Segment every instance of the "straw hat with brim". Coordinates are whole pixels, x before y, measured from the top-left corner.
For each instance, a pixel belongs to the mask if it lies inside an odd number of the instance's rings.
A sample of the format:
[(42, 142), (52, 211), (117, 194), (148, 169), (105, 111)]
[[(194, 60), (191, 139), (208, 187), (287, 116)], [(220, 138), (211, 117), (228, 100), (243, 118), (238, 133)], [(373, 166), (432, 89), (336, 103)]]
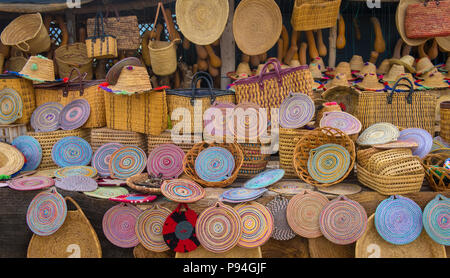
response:
[(424, 79), (423, 81), (419, 82), (418, 83), (423, 86), (430, 89), (443, 88), (450, 88), (450, 84), (446, 82), (443, 74), (441, 73), (436, 69), (433, 70), (425, 74)]
[(388, 73), (383, 77), (383, 81), (391, 82), (395, 81), (400, 74), (404, 74), (405, 73), (405, 69), (404, 66), (397, 64), (393, 64), (390, 69)]
[(320, 96), (325, 100), (331, 102), (333, 101), (337, 103), (342, 103), (345, 108), (345, 112), (355, 115), (358, 109), (357, 105), (359, 97), (361, 93), (358, 89), (348, 86), (335, 86), (330, 89), (328, 89)]
[(448, 37), (437, 37), (435, 38), (440, 48), (441, 48), (445, 51), (450, 52), (450, 36), (446, 36)]
[(362, 56), (356, 55), (354, 55), (350, 61), (350, 67), (352, 71), (360, 71), (362, 70), (364, 66), (364, 62)]
[(36, 83), (40, 83), (56, 81), (55, 76), (54, 64), (53, 60), (47, 58), (39, 55), (37, 56), (31, 56), (25, 65), (20, 72), (8, 72), (10, 73), (33, 81)]
[(346, 74), (348, 80), (352, 80), (354, 79), (351, 71), (350, 64), (347, 62), (340, 62), (336, 68), (335, 69), (335, 70), (327, 72), (328, 75), (334, 76), (340, 73), (342, 73)]
[(229, 5), (228, 0), (205, 1), (203, 0), (178, 0), (175, 7), (177, 24), (185, 37), (190, 41), (198, 45), (208, 45), (219, 39), (223, 32), (227, 23), (229, 12)]
[[(412, 74), (410, 73), (399, 74), (396, 80), (392, 82), (388, 82), (390, 88), (392, 88), (397, 82), (401, 78), (407, 78), (413, 84), (413, 88), (414, 90), (421, 89), (420, 86), (417, 86), (416, 81)], [(400, 81), (395, 90), (408, 91), (410, 90), (409, 86), (411, 85), (404, 79)]]
[(380, 91), (385, 89), (385, 85), (379, 82), (379, 80), (376, 74), (366, 74), (361, 82), (356, 83), (353, 85), (359, 89), (369, 91)]
[(25, 159), (23, 154), (19, 150), (12, 146), (8, 144), (0, 142), (0, 175), (5, 175), (9, 176), (14, 174), (21, 170), (25, 163)]
[(350, 87), (350, 85), (346, 75), (343, 73), (339, 73), (330, 81), (325, 84), (325, 88), (328, 90), (335, 87), (339, 86)]
[(428, 38), (418, 39), (412, 39), (407, 37), (406, 35), (405, 26), (405, 22), (406, 10), (408, 6), (408, 5), (413, 4), (422, 3), (422, 1), (420, 0), (400, 0), (400, 1), (397, 7), (396, 14), (396, 24), (398, 32), (405, 43), (411, 46), (416, 46), (420, 45), (424, 43), (428, 40)]
[(301, 66), (300, 61), (298, 60), (291, 60), (290, 64), (289, 62), (289, 67), (297, 67)]
[(321, 70), (320, 71), (319, 65), (315, 63), (311, 63), (309, 66), (309, 69), (312, 75), (313, 79), (317, 79), (319, 80), (324, 79), (324, 77)]
[(436, 68), (428, 57), (422, 57), (417, 61), (416, 68), (416, 74), (419, 76), (421, 76), (431, 71)]
[(144, 66), (140, 60), (141, 59), (139, 59), (135, 57), (129, 57), (124, 59), (123, 59), (113, 65), (108, 72), (106, 76), (106, 82), (111, 85), (115, 85), (117, 82), (124, 66), (135, 66), (142, 67)]
[(106, 87), (100, 86), (104, 90), (118, 94), (130, 94), (139, 93), (152, 90), (152, 87), (148, 73), (145, 67), (131, 66), (122, 67), (122, 71), (120, 75), (116, 84), (111, 86)]
[(414, 73), (415, 71), (414, 67), (413, 66), (415, 60), (414, 57), (410, 56), (411, 55), (406, 55), (399, 59), (391, 59), (388, 61), (392, 64), (398, 64), (404, 66), (409, 72)]
[(370, 74), (371, 73), (375, 74), (377, 73), (376, 70), (377, 70), (376, 65), (370, 62), (366, 62), (360, 72), (359, 71), (358, 77), (363, 78), (366, 74)]
[(243, 62), (239, 64), (235, 72), (231, 72), (227, 73), (227, 75), (230, 79), (235, 80), (246, 78), (254, 75), (254, 73), (250, 68), (250, 67), (249, 63)]
[(320, 68), (321, 72), (326, 72), (327, 68), (325, 66), (323, 59), (320, 57), (316, 57), (312, 63), (318, 64), (319, 66), (319, 70)]
[(246, 0), (240, 2), (234, 12), (233, 25), (232, 25), (234, 37), (237, 45), (242, 52), (248, 55), (259, 55), (264, 53), (271, 49), (277, 42), (281, 34), (282, 28), (282, 15), (279, 7), (274, 0)]
[(380, 65), (377, 70), (377, 74), (383, 75), (387, 73), (388, 72), (390, 68), (390, 64), (389, 59), (385, 59), (385, 61), (384, 59)]

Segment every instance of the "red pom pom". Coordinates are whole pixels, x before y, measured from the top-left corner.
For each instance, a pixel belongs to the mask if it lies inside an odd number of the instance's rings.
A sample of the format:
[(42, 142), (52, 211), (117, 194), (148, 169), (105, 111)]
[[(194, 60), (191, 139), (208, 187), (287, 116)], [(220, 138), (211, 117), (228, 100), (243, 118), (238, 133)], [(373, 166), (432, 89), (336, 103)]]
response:
[(70, 78), (66, 77), (64, 79), (63, 77), (63, 82), (66, 83), (70, 80), (68, 79)]

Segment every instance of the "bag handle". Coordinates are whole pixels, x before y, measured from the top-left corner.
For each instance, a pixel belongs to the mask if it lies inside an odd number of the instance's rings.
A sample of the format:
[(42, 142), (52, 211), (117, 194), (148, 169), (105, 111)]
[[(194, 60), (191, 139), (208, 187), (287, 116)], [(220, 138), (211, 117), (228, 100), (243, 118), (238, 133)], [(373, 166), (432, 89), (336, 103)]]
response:
[[(94, 38), (93, 40), (95, 43), (96, 37), (100, 37), (103, 40), (106, 35), (104, 29), (104, 20), (103, 15), (100, 9), (97, 10), (94, 32)], [(101, 34), (100, 31), (100, 25), (101, 27)]]
[(281, 65), (279, 61), (275, 58), (269, 59), (264, 66), (261, 71), (259, 75), (259, 79), (258, 82), (261, 88), (263, 85), (263, 80), (262, 80), (264, 75), (268, 69), (269, 65), (273, 65), (275, 69), (278, 78), (278, 82), (281, 83), (281, 77), (280, 73), (281, 69)]
[[(117, 21), (120, 21), (120, 18), (119, 13), (116, 7), (113, 6), (112, 8), (115, 14)], [(106, 6), (106, 12), (105, 19), (106, 21), (109, 16), (109, 13), (111, 8), (110, 6)]]
[[(79, 84), (80, 88), (79, 90), (80, 94), (80, 97), (83, 96), (84, 92), (84, 88), (83, 83), (84, 82), (86, 77), (87, 77), (87, 73), (86, 72), (82, 75), (78, 68), (73, 67), (71, 71), (68, 78), (68, 82), (67, 82), (64, 90), (63, 91), (63, 97), (67, 97), (69, 92), (69, 87), (71, 83), (75, 83), (76, 80), (79, 80)], [(78, 73), (78, 76), (72, 80), (71, 78), (75, 71), (76, 72)]]
[(406, 77), (401, 77), (394, 85), (392, 88), (392, 92), (391, 93), (387, 98), (387, 102), (388, 104), (392, 104), (393, 96), (397, 87), (402, 80), (406, 80), (409, 84), (400, 84), (406, 86), (409, 88), (409, 93), (407, 97), (406, 98), (408, 104), (412, 104), (412, 95), (414, 92), (414, 87), (411, 81)]
[[(170, 28), (168, 28), (169, 24), (167, 23), (169, 22), (162, 2), (158, 2), (158, 4), (156, 16), (153, 24), (153, 28), (156, 28), (157, 23), (159, 16), (160, 9), (162, 13), (166, 24), (168, 35), (169, 33), (169, 39), (173, 42), (178, 39), (173, 39), (173, 34), (170, 33)], [(155, 38), (151, 39), (153, 40), (157, 39)]]
[(192, 91), (191, 104), (193, 106), (195, 101), (196, 91), (197, 90), (196, 85), (199, 80), (204, 80), (207, 82), (208, 86), (211, 104), (213, 104), (214, 103), (216, 99), (216, 95), (214, 93), (212, 89), (212, 77), (206, 72), (204, 72), (200, 71), (195, 74), (192, 79), (191, 87)]
[[(432, 2), (433, 0), (425, 0), (423, 4), (425, 8), (426, 6), (427, 8), (428, 2)], [(434, 0), (434, 2), (436, 2), (436, 6), (439, 6), (440, 4), (440, 0)]]
[[(28, 52), (30, 49), (30, 45), (27, 43), (25, 42), (21, 42), (15, 45), (15, 46), (20, 49), (20, 50), (24, 52)], [(19, 45), (23, 44), (26, 47), (24, 48), (23, 48)]]

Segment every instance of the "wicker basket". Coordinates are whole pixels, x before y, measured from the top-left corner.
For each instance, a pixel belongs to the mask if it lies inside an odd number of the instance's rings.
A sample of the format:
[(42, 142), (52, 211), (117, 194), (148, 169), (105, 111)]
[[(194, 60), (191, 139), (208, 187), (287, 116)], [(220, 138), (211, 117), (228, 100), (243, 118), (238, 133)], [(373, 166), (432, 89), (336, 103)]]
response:
[(133, 95), (122, 95), (106, 92), (105, 93), (106, 123), (108, 128), (119, 130), (132, 131), (156, 136), (161, 134), (167, 128), (168, 122), (168, 115), (165, 90), (157, 91), (153, 90), (142, 93), (138, 93)]
[(23, 135), (27, 135), (27, 128), (25, 124), (15, 124), (11, 125), (0, 125), (0, 142), (5, 142), (11, 144), (12, 144), (13, 140), (18, 137)]
[(244, 156), (244, 161), (242, 166), (238, 174), (238, 178), (250, 178), (255, 176), (265, 170), (269, 160), (271, 154), (262, 154), (261, 151), (262, 145), (259, 143), (252, 144), (250, 143), (239, 143), (240, 146), (243, 152)]
[(360, 183), (374, 190), (383, 195), (394, 195), (412, 193), (419, 192), (423, 184), (425, 173), (415, 175), (399, 176), (384, 176), (375, 174), (367, 170), (358, 164), (356, 169), (357, 177)]
[(23, 104), (22, 117), (15, 122), (15, 124), (27, 124), (30, 122), (31, 116), (36, 107), (35, 97), (32, 80), (29, 80), (9, 75), (0, 75), (0, 90), (6, 88), (10, 88), (18, 92), (22, 100)]
[(312, 131), (305, 129), (286, 129), (279, 127), (279, 148), (280, 168), (285, 169), (285, 176), (283, 177), (290, 178), (298, 178), (297, 174), (293, 166), (293, 160), (294, 150), (296, 145), (300, 138)]
[(90, 134), (91, 146), (94, 152), (103, 145), (109, 143), (119, 143), (126, 146), (134, 146), (138, 147), (147, 152), (147, 139), (145, 134), (138, 133), (134, 132), (114, 130), (107, 128), (96, 128), (91, 130)]
[[(198, 183), (207, 187), (225, 187), (231, 185), (235, 181), (242, 166), (244, 161), (244, 155), (242, 150), (238, 143), (209, 143), (203, 142), (194, 145), (192, 149), (187, 153), (183, 160), (183, 169), (185, 174), (190, 178)], [(197, 174), (195, 168), (195, 161), (200, 152), (210, 147), (221, 147), (226, 149), (231, 152), (235, 160), (235, 167), (233, 171), (231, 176), (227, 179), (223, 181), (217, 182), (208, 182), (201, 179)]]
[[(293, 156), (294, 168), (296, 171), (298, 176), (304, 181), (312, 185), (324, 187), (328, 187), (341, 182), (350, 174), (354, 167), (356, 156), (355, 144), (347, 135), (338, 129), (334, 128), (327, 127), (323, 128), (319, 128), (302, 137), (296, 145)], [(308, 171), (308, 162), (310, 155), (310, 151), (326, 144), (335, 144), (340, 145), (346, 149), (349, 152), (351, 161), (347, 172), (337, 181), (330, 183), (319, 183), (311, 177)]]
[(75, 43), (68, 45), (62, 46), (55, 50), (55, 59), (57, 66), (60, 79), (64, 78), (69, 77), (72, 71), (72, 68), (77, 68), (82, 74), (87, 73), (86, 80), (93, 80), (93, 67), (92, 65), (93, 59), (87, 57), (87, 49), (85, 43)]
[(438, 192), (445, 191), (450, 191), (450, 170), (443, 167), (442, 166), (445, 160), (449, 158), (449, 153), (439, 153), (437, 154), (428, 154), (422, 161), (428, 183), (433, 190)]
[(175, 137), (177, 141), (185, 141), (181, 143), (175, 142), (172, 139), (171, 130), (167, 130), (157, 136), (148, 135), (148, 155), (156, 147), (163, 144), (174, 144), (178, 146), (186, 153), (197, 143), (202, 142), (202, 134), (186, 134)]
[(360, 165), (364, 167), (367, 167), (368, 162), (369, 164), (370, 159), (373, 155), (377, 153), (382, 152), (382, 151), (383, 150), (372, 147), (370, 148), (362, 149), (357, 151), (357, 163)]
[(393, 161), (397, 159), (407, 158), (408, 157), (412, 157), (412, 150), (410, 149), (391, 149), (374, 154), (371, 156), (367, 164), (366, 169), (371, 172), (378, 173), (379, 169), (387, 164), (389, 164)]
[(450, 101), (445, 101), (440, 104), (440, 137), (446, 141), (446, 142), (450, 142)]
[(303, 31), (320, 29), (329, 28), (335, 26), (337, 22), (341, 0), (296, 0), (294, 6), (292, 15), (291, 20), (292, 27), (297, 31)]
[(66, 137), (71, 136), (75, 136), (80, 137), (84, 139), (90, 143), (90, 134), (89, 129), (75, 129), (77, 130), (65, 131), (61, 130), (50, 132), (37, 133), (35, 132), (28, 132), (27, 136), (28, 135), (34, 137), (38, 141), (42, 148), (42, 160), (40, 166), (36, 169), (39, 170), (52, 169), (59, 168), (54, 162), (51, 155), (53, 146), (60, 140)]
[(161, 195), (161, 189), (158, 187), (153, 188), (140, 185), (136, 184), (141, 182), (145, 182), (149, 177), (147, 173), (137, 175), (127, 178), (126, 182), (129, 187), (137, 191), (147, 194), (152, 194)]

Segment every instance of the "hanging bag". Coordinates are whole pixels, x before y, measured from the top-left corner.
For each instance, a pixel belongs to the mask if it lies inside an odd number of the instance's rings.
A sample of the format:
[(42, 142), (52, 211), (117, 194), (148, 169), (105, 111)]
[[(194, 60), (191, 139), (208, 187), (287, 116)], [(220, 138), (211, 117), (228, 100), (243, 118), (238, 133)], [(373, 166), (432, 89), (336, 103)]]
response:
[(103, 14), (98, 10), (95, 20), (95, 26), (93, 35), (87, 38), (85, 42), (86, 42), (87, 57), (90, 58), (104, 59), (107, 58), (114, 58), (118, 56), (118, 52), (117, 47), (118, 47), (116, 37), (112, 35), (106, 35), (105, 30)]
[(424, 3), (417, 3), (408, 5), (406, 9), (405, 22), (405, 29), (407, 38), (416, 39), (435, 37), (445, 37), (450, 35), (450, 1), (433, 1), (425, 0)]

